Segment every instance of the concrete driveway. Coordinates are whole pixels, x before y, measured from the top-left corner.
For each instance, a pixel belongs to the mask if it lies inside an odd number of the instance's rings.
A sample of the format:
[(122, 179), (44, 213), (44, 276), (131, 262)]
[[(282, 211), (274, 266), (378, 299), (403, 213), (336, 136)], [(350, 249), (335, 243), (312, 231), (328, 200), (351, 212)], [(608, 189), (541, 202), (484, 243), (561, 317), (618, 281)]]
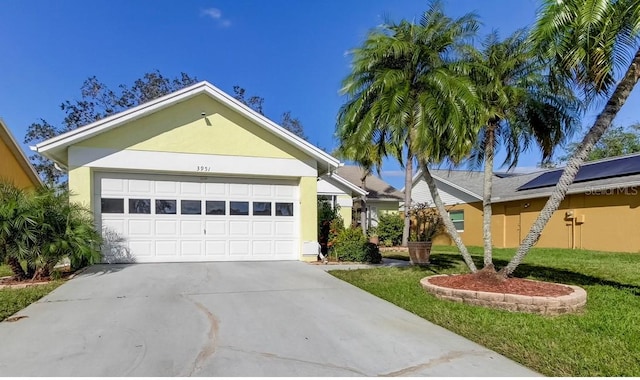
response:
[(533, 376), (537, 374), (512, 361), (333, 277), (319, 267), (297, 262), (247, 262), (243, 263), (213, 263), (102, 265), (92, 267), (17, 315), (29, 316), (16, 322), (0, 322), (0, 375), (5, 376), (378, 376)]

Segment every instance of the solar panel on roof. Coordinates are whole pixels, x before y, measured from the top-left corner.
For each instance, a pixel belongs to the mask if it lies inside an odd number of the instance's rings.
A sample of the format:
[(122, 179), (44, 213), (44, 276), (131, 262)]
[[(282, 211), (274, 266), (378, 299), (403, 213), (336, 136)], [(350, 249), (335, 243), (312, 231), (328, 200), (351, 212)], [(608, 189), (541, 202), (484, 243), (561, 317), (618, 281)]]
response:
[[(576, 177), (574, 183), (621, 176), (637, 174), (640, 173), (640, 155), (627, 157), (596, 163), (586, 165), (580, 168)], [(551, 186), (555, 186), (560, 178), (563, 170), (559, 169), (550, 172), (544, 173), (521, 186), (517, 190), (527, 190)]]

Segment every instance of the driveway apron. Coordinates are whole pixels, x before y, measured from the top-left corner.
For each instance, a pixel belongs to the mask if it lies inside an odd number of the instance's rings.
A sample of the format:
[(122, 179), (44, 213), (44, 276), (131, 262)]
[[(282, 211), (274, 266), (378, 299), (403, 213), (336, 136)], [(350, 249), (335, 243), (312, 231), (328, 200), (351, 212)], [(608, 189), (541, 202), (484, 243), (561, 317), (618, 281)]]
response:
[(538, 374), (498, 354), (335, 278), (318, 267), (299, 262), (231, 262), (227, 263), (185, 263), (114, 265), (98, 265), (92, 267), (16, 315), (29, 316), (14, 322), (0, 322), (0, 375), (5, 376), (410, 376), (534, 376)]

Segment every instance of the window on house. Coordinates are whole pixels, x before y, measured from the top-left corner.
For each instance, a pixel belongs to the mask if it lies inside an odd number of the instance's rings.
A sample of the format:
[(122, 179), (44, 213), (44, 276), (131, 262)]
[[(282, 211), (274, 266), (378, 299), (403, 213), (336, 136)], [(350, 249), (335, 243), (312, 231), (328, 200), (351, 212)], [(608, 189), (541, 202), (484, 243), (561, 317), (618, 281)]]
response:
[(293, 203), (283, 203), (277, 202), (275, 208), (276, 216), (293, 216)]
[(124, 199), (120, 198), (101, 198), (101, 213), (124, 213)]
[(156, 214), (176, 214), (177, 205), (177, 201), (175, 200), (163, 200), (159, 199), (155, 201), (155, 206)]
[(129, 199), (129, 214), (151, 214), (151, 199)]
[(226, 212), (225, 201), (206, 201), (206, 214), (209, 215), (225, 215)]
[(271, 202), (253, 202), (253, 215), (271, 216)]
[(249, 215), (249, 202), (230, 201), (230, 207), (229, 205), (230, 211), (230, 215)]
[(449, 214), (457, 231), (459, 232), (463, 232), (464, 230), (464, 211), (462, 210), (456, 210), (454, 211), (450, 211)]
[(200, 215), (201, 213), (201, 201), (199, 200), (181, 200), (181, 214), (186, 215)]

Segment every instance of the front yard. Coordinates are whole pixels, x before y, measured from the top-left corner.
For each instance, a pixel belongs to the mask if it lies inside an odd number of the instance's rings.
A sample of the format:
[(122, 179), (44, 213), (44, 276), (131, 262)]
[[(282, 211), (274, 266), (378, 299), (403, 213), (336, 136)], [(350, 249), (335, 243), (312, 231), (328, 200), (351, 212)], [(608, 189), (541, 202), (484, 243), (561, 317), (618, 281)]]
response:
[[(0, 289), (0, 322), (4, 321), (5, 319), (46, 295), (62, 284), (63, 280), (59, 280), (55, 281), (52, 281), (48, 284), (35, 286), (19, 289), (9, 289), (11, 288)], [(0, 277), (13, 275), (8, 266), (4, 265), (0, 265)]]
[[(554, 249), (534, 249), (515, 273), (518, 277), (582, 286), (588, 293), (587, 309), (583, 314), (552, 317), (513, 313), (442, 301), (425, 292), (418, 283), (421, 278), (434, 274), (457, 273), (467, 272), (461, 257), (453, 247), (435, 247), (431, 257), (432, 266), (425, 268), (384, 268), (329, 272), (335, 276), (495, 351), (545, 375), (552, 376), (640, 376), (640, 254), (613, 253)], [(503, 266), (513, 253), (514, 249), (494, 249), (494, 256), (497, 268)], [(477, 266), (482, 264), (482, 247), (471, 247)], [(407, 253), (397, 252), (385, 252), (384, 257), (400, 258)]]

